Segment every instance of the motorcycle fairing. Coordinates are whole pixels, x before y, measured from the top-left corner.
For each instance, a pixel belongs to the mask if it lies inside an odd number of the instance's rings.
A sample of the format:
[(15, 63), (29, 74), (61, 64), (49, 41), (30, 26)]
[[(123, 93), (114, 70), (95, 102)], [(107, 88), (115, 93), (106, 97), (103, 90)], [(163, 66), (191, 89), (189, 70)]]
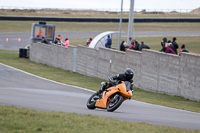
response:
[(123, 100), (125, 100), (133, 95), (128, 92), (127, 91), (125, 83), (122, 81), (122, 83), (117, 85), (118, 86), (111, 87), (107, 89), (107, 90), (103, 92), (103, 95), (101, 99), (97, 100), (96, 104), (95, 105), (96, 107), (103, 108), (107, 108), (107, 106), (110, 100), (111, 100), (110, 97), (112, 95), (118, 92), (120, 92), (125, 99)]

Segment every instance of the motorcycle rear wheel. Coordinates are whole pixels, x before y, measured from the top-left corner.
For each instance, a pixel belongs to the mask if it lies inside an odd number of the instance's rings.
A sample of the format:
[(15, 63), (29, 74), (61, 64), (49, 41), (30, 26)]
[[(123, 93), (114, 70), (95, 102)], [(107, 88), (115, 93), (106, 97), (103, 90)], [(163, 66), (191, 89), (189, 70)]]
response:
[(95, 93), (88, 99), (87, 104), (87, 108), (90, 109), (95, 109), (96, 107), (95, 108), (96, 101), (100, 99), (98, 93)]
[(112, 98), (107, 107), (107, 111), (112, 112), (116, 110), (122, 103), (124, 99), (124, 97), (120, 94), (115, 94)]

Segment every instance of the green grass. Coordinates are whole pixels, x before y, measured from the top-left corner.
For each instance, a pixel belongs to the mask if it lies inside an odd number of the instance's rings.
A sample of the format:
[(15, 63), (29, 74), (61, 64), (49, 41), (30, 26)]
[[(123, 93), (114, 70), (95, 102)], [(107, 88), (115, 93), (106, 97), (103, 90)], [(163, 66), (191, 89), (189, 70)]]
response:
[[(35, 63), (30, 61), (26, 59), (18, 58), (18, 54), (16, 51), (12, 51), (0, 50), (0, 62), (28, 72), (46, 78), (57, 81), (59, 82), (77, 86), (87, 88), (96, 91), (100, 89), (100, 84), (103, 80), (95, 78), (85, 76), (80, 74), (62, 70), (57, 68), (50, 67), (46, 65)], [(167, 95), (150, 92), (135, 88), (134, 94), (132, 98), (132, 99), (145, 102), (161, 105), (175, 108), (198, 112), (200, 113), (200, 103), (198, 102), (188, 100), (180, 97), (176, 97)]]
[(159, 132), (166, 133), (196, 133), (200, 132), (200, 130), (196, 130), (180, 129), (171, 127), (161, 126), (157, 126), (145, 123), (141, 123), (129, 122), (111, 119), (107, 118), (103, 118), (89, 115), (82, 115), (75, 113), (52, 112), (37, 111), (28, 109), (23, 109), (14, 107), (4, 106), (0, 106), (0, 133), (89, 133), (87, 132), (96, 133), (115, 133), (113, 132), (120, 133), (161, 133)]
[[(119, 31), (119, 23), (107, 23), (87, 22), (47, 22), (47, 24), (52, 24), (56, 26), (56, 31), (101, 31)], [(135, 23), (134, 26), (134, 31), (200, 31), (200, 23)], [(0, 21), (0, 33), (15, 32), (31, 32), (32, 23), (38, 23), (38, 21)], [(122, 31), (127, 31), (128, 27), (128, 23), (123, 23), (122, 26)]]

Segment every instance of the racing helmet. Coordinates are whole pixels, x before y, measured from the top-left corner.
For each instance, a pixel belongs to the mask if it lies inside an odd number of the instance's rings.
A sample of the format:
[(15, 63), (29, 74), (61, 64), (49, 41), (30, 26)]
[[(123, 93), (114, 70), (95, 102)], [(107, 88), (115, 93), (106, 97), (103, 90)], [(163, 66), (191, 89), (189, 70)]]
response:
[(127, 68), (124, 73), (125, 76), (127, 80), (131, 80), (133, 78), (134, 74), (133, 70), (131, 68)]

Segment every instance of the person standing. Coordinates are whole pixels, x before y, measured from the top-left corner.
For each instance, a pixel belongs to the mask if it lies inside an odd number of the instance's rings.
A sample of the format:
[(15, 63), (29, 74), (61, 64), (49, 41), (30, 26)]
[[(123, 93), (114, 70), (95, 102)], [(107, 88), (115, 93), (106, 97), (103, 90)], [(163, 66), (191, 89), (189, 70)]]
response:
[(162, 47), (160, 51), (163, 52), (165, 52), (165, 47), (166, 49), (165, 45), (167, 42), (167, 38), (165, 36), (163, 39), (163, 43), (162, 41), (161, 44)]
[(177, 50), (179, 47), (176, 41), (176, 37), (173, 37), (173, 39), (172, 43), (173, 47), (172, 47), (174, 52), (177, 54)]
[(105, 47), (107, 48), (111, 48), (112, 42), (112, 38), (111, 40), (110, 35), (106, 36), (108, 37), (106, 40)]

